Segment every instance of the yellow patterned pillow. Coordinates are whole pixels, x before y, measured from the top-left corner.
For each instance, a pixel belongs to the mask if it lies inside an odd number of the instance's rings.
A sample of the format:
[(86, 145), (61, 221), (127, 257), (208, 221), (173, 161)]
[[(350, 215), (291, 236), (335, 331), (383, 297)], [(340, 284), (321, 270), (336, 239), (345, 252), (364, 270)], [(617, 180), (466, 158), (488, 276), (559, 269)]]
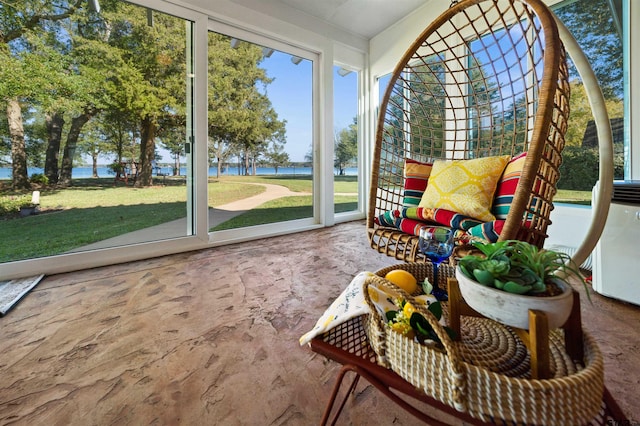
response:
[(418, 206), (428, 208), (443, 208), (486, 222), (494, 220), (494, 216), (491, 212), (492, 203), (497, 184), (510, 157), (509, 155), (480, 158), (469, 160), (435, 160), (426, 189)]

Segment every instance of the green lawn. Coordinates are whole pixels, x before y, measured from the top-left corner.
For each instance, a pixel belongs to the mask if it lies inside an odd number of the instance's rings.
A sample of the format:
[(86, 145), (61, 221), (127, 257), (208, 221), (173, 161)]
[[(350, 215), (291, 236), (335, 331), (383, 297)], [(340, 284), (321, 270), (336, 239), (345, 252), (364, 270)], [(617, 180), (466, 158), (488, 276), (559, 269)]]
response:
[[(6, 262), (60, 254), (82, 246), (148, 227), (185, 217), (187, 195), (185, 178), (167, 178), (155, 181), (160, 185), (146, 188), (136, 188), (119, 183), (115, 186), (112, 178), (76, 179), (73, 187), (62, 189), (42, 189), (40, 199), (41, 214), (22, 218), (16, 214), (0, 217), (0, 262)], [(310, 176), (255, 177), (245, 176), (210, 178), (208, 189), (209, 207), (216, 207), (264, 192), (264, 187), (247, 183), (268, 183), (286, 186), (294, 192), (312, 192), (312, 181)], [(274, 201), (256, 211), (251, 211), (224, 224), (225, 229), (282, 221), (312, 216), (311, 197), (303, 196)], [(342, 179), (339, 184), (342, 192), (357, 192), (356, 179)], [(355, 209), (357, 197), (341, 197), (337, 209)], [(0, 183), (0, 196), (15, 196), (20, 195), (9, 190), (7, 181)]]
[[(256, 208), (239, 216), (233, 218), (211, 229), (211, 231), (216, 231), (228, 229), (232, 229), (255, 225), (280, 222), (284, 220), (292, 220), (312, 217), (313, 213), (312, 206), (312, 196), (290, 196), (267, 202)], [(336, 214), (337, 213), (352, 211), (357, 208), (357, 196), (334, 196)]]
[(583, 191), (563, 190), (559, 190), (554, 198), (554, 203), (565, 203), (585, 205), (591, 205), (591, 191)]

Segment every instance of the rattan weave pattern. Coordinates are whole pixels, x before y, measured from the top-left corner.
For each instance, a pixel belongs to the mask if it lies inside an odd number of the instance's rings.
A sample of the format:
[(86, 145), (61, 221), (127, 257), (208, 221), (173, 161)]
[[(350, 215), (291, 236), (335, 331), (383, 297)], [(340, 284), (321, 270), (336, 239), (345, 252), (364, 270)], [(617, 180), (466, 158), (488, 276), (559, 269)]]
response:
[(417, 237), (375, 224), (374, 219), (384, 212), (401, 209), (403, 204), (404, 161), (408, 158), (424, 162), (503, 155), (513, 156), (526, 151), (526, 162), (500, 238), (523, 240), (541, 247), (546, 237), (557, 183), (569, 111), (569, 86), (565, 52), (552, 13), (540, 0), (461, 0), (453, 5), (428, 26), (407, 50), (394, 69), (380, 107), (373, 160), (367, 226), (371, 245), (376, 250), (403, 261), (414, 262), (424, 258), (417, 248)]
[[(343, 364), (353, 363), (364, 366), (370, 363), (375, 364), (377, 355), (370, 345), (364, 329), (367, 316), (354, 318), (335, 327), (316, 339), (325, 342), (342, 354), (340, 362)], [(593, 419), (587, 422), (586, 425), (599, 426), (607, 426), (623, 424), (629, 424), (629, 420), (624, 415), (611, 396), (605, 389), (605, 394), (601, 403), (600, 409)], [(491, 419), (486, 423), (494, 425), (506, 423), (495, 419)], [(423, 392), (416, 391), (412, 396), (419, 397)], [(335, 354), (327, 355), (331, 360)], [(359, 360), (365, 360), (364, 364)], [(343, 342), (346, 346), (341, 346)]]
[[(378, 355), (378, 363), (392, 370), (428, 395), (463, 412), (487, 422), (502, 421), (529, 424), (585, 424), (595, 417), (600, 409), (604, 388), (604, 362), (598, 347), (588, 333), (584, 334), (584, 359), (582, 364), (576, 364), (565, 351), (562, 330), (553, 330), (550, 337), (552, 379), (545, 380), (530, 379), (530, 357), (524, 344), (509, 328), (488, 319), (463, 317), (461, 341), (453, 342), (426, 309), (418, 307), (436, 330), (443, 344), (441, 348), (422, 345), (389, 329), (365, 292), (365, 297), (372, 310), (364, 324), (371, 346)], [(371, 284), (398, 294), (417, 306), (413, 297), (383, 278), (393, 266), (379, 271), (365, 282), (365, 291)], [(395, 267), (411, 271), (420, 281), (431, 272), (431, 264), (399, 264)], [(444, 276), (450, 276), (453, 267), (444, 264), (442, 271)]]

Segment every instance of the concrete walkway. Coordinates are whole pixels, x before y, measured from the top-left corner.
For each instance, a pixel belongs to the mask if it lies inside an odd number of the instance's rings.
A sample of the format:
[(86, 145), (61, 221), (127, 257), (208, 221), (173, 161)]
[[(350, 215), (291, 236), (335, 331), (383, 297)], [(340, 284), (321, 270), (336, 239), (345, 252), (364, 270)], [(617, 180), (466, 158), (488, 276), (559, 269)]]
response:
[[(114, 247), (136, 243), (183, 237), (187, 235), (187, 217), (139, 230), (107, 239), (71, 250), (70, 253), (104, 248)], [(286, 187), (280, 185), (251, 183), (251, 185), (265, 186), (265, 191), (256, 195), (213, 208), (209, 208), (209, 229), (218, 225), (259, 206), (269, 201), (284, 197), (312, 195), (311, 193), (291, 191)]]

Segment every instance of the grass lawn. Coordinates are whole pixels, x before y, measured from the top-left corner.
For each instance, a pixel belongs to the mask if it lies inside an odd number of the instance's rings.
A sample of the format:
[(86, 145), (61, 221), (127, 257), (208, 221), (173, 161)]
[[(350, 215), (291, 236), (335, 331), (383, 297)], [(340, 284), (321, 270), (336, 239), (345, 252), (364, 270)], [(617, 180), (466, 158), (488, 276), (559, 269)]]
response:
[[(216, 231), (256, 225), (280, 222), (284, 220), (292, 220), (312, 217), (313, 213), (311, 196), (291, 196), (270, 201), (239, 216), (237, 216), (211, 229), (210, 231)], [(351, 211), (357, 209), (357, 196), (335, 196), (334, 199), (336, 213)]]
[[(137, 230), (185, 217), (187, 196), (184, 178), (161, 187), (135, 188), (121, 184), (114, 186), (113, 179), (76, 179), (73, 187), (62, 189), (42, 189), (40, 199), (41, 214), (20, 218), (14, 215), (10, 218), (0, 219), (0, 261), (5, 262), (60, 254), (82, 246)], [(209, 205), (213, 207), (264, 192), (264, 187), (233, 182), (226, 182), (209, 185)]]
[[(159, 185), (146, 188), (136, 188), (119, 183), (115, 186), (112, 178), (75, 179), (71, 188), (42, 188), (40, 198), (41, 214), (20, 218), (16, 214), (0, 217), (0, 262), (6, 262), (55, 255), (89, 244), (148, 227), (185, 217), (187, 195), (185, 178), (167, 178), (155, 180)], [(259, 194), (266, 188), (248, 183), (266, 183), (282, 185), (296, 192), (312, 192), (312, 181), (310, 176), (242, 176), (226, 177), (210, 178), (208, 189), (209, 207), (215, 207)], [(262, 208), (260, 213), (251, 212), (234, 219), (225, 229), (282, 221), (311, 216), (311, 197), (287, 197), (278, 204), (279, 199)], [(340, 187), (342, 192), (357, 192), (357, 182), (353, 178), (341, 180)], [(8, 189), (8, 182), (4, 181), (0, 183), (0, 196), (21, 195)], [(350, 204), (338, 204), (340, 210), (355, 209), (357, 197), (347, 197)]]
[(592, 194), (591, 191), (583, 191), (563, 190), (559, 190), (554, 198), (554, 203), (566, 203), (584, 205), (591, 205), (591, 198)]

